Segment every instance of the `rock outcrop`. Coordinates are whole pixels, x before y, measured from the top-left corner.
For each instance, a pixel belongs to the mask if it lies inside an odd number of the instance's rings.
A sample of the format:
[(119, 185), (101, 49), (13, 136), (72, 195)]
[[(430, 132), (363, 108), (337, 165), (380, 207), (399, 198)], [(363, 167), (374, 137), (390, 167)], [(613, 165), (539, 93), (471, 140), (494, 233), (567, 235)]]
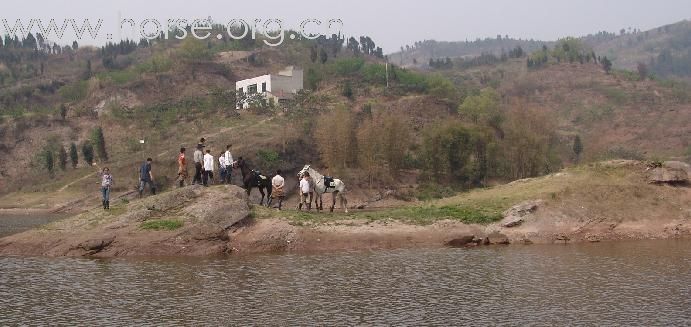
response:
[(66, 256), (171, 255), (211, 255), (226, 252), (229, 239), (229, 231), (234, 225), (250, 216), (250, 207), (248, 198), (244, 190), (236, 186), (218, 186), (205, 188), (201, 186), (189, 186), (128, 203), (112, 204), (112, 210), (94, 209), (70, 218), (53, 223), (40, 228), (0, 239), (0, 254), (25, 254), (59, 256)]
[(682, 162), (674, 161), (669, 161), (662, 164), (662, 166), (654, 168), (650, 171), (648, 175), (648, 179), (650, 183), (657, 183), (678, 184), (689, 183), (689, 175), (690, 169), (688, 164)]

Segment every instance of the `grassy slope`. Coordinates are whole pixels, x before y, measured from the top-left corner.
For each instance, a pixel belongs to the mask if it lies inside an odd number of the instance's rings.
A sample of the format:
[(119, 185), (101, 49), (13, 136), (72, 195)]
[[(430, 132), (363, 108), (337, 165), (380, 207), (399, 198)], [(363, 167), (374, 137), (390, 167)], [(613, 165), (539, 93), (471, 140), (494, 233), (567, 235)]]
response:
[(565, 218), (565, 223), (575, 225), (594, 220), (610, 221), (616, 224), (641, 220), (656, 221), (668, 221), (672, 219), (691, 219), (691, 190), (687, 187), (672, 187), (652, 185), (646, 182), (645, 167), (643, 163), (631, 161), (612, 161), (571, 168), (556, 174), (535, 178), (516, 181), (509, 184), (467, 192), (451, 197), (425, 203), (386, 210), (370, 211), (357, 211), (347, 214), (340, 212), (329, 214), (321, 214), (313, 212), (277, 211), (259, 207), (254, 208), (254, 216), (260, 219), (283, 218), (288, 219), (291, 224), (299, 226), (313, 226), (327, 223), (346, 225), (359, 221), (367, 221), (372, 222), (394, 220), (412, 224), (426, 225), (443, 220), (449, 220), (472, 224), (488, 224), (500, 220), (504, 211), (512, 206), (527, 200), (543, 200), (541, 207), (548, 221)]

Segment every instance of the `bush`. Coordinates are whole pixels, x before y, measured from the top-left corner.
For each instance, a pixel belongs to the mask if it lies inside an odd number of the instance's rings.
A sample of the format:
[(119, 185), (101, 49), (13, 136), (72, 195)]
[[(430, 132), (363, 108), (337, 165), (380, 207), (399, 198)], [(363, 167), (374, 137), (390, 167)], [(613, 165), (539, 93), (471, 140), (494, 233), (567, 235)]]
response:
[(59, 93), (64, 100), (68, 101), (77, 102), (83, 100), (87, 95), (87, 81), (79, 81), (66, 85), (59, 89)]
[(340, 59), (334, 62), (333, 65), (336, 74), (342, 76), (349, 76), (354, 74), (360, 71), (363, 67), (365, 63), (363, 58), (348, 58), (346, 59)]
[(153, 230), (157, 231), (164, 230), (175, 230), (180, 228), (184, 225), (183, 221), (179, 220), (149, 220), (151, 221), (146, 221), (141, 224), (139, 228), (146, 230)]

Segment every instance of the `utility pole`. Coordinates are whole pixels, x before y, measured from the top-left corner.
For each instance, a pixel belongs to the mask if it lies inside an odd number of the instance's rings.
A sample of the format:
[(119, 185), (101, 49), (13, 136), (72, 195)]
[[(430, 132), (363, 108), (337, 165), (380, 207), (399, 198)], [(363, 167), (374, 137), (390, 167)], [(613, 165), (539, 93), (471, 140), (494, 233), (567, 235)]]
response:
[(386, 88), (390, 87), (389, 86), (389, 81), (388, 64), (388, 59), (385, 64), (386, 78)]

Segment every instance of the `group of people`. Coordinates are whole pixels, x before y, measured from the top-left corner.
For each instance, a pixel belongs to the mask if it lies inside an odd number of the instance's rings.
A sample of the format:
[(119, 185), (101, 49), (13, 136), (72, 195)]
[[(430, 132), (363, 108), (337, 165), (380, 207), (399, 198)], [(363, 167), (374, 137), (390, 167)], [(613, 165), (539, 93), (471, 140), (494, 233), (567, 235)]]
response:
[[(214, 176), (215, 160), (210, 150), (206, 148), (206, 138), (201, 138), (193, 154), (195, 171), (191, 185), (200, 184), (206, 187), (214, 183)], [(238, 165), (234, 160), (231, 152), (232, 144), (228, 144), (225, 151), (220, 153), (218, 157), (219, 177), (219, 183), (232, 184), (232, 169)], [(300, 199), (297, 209), (301, 210), (305, 208), (310, 211), (315, 188), (315, 184), (309, 174), (305, 173), (298, 184)], [(139, 168), (139, 183), (138, 190), (141, 198), (147, 185), (152, 195), (156, 195), (156, 189), (152, 167), (153, 158), (148, 158)], [(272, 192), (270, 198), (278, 201), (277, 206), (278, 210), (282, 210), (282, 204), (286, 194), (284, 189), (285, 181), (281, 170), (277, 170), (271, 181)], [(102, 204), (104, 209), (109, 209), (111, 189), (114, 185), (113, 178), (108, 167), (104, 167), (101, 171), (101, 186)], [(184, 187), (187, 181), (188, 173), (185, 147), (181, 147), (177, 160), (178, 168), (176, 183), (178, 187)]]
[[(298, 205), (297, 210), (301, 211), (304, 206), (307, 210), (311, 210), (311, 205), (315, 189), (315, 185), (314, 180), (310, 177), (309, 173), (305, 173), (298, 184), (298, 189), (300, 196), (300, 201)], [(271, 182), (272, 186), (271, 198), (278, 200), (277, 209), (282, 211), (282, 203), (285, 197), (285, 193), (284, 189), (285, 185), (285, 179), (282, 175), (282, 172), (279, 168), (276, 173)]]
[[(193, 154), (193, 158), (195, 171), (191, 185), (200, 184), (207, 186), (214, 183), (214, 170), (216, 161), (211, 153), (211, 149), (206, 149), (205, 138), (201, 138)], [(232, 169), (235, 163), (231, 151), (232, 145), (228, 144), (224, 152), (221, 152), (218, 157), (219, 175), (219, 183), (232, 184)], [(177, 183), (179, 187), (183, 187), (188, 177), (186, 158), (186, 148), (181, 147), (177, 162), (178, 162), (178, 174)]]

